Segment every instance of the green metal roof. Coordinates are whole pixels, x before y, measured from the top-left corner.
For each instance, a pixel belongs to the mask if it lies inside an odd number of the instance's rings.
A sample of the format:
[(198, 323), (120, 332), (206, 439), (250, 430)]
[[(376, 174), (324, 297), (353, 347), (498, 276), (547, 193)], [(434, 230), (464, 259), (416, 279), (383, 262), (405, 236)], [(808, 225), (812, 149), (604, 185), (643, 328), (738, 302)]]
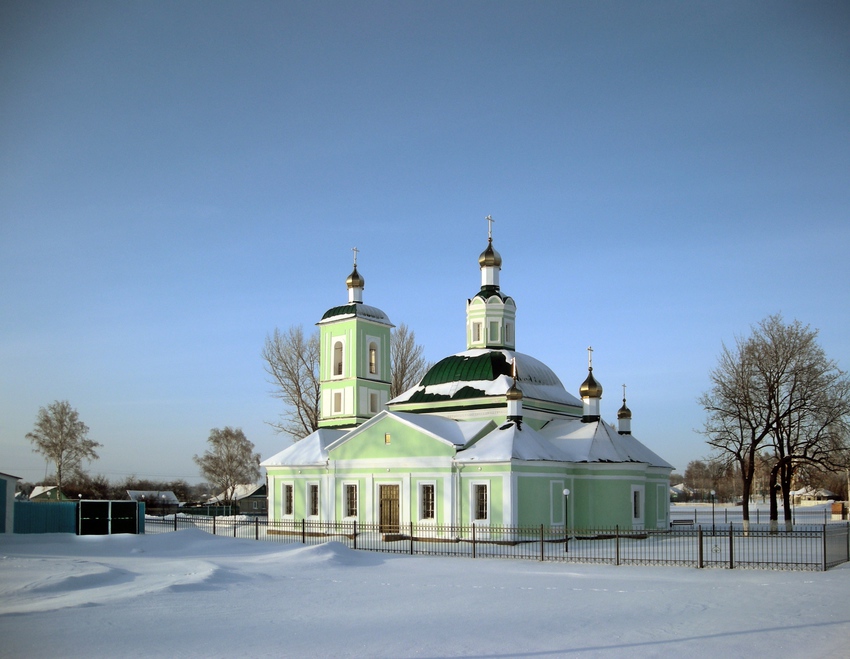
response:
[[(445, 358), (434, 365), (422, 379), (419, 386), (427, 386), (452, 382), (477, 381), (491, 381), (502, 375), (511, 376), (511, 367), (504, 353), (497, 351), (489, 351), (481, 355), (475, 356), (454, 355)], [(458, 398), (457, 394), (451, 398)]]
[(361, 303), (350, 303), (350, 304), (333, 307), (324, 313), (321, 321), (340, 316), (354, 316), (374, 321), (392, 326), (389, 319), (383, 311), (375, 307)]
[(503, 302), (507, 300), (509, 296), (505, 295), (500, 291), (499, 287), (492, 285), (487, 285), (481, 287), (480, 291), (473, 297), (479, 297), (486, 301), (488, 299), (493, 296), (499, 297)]

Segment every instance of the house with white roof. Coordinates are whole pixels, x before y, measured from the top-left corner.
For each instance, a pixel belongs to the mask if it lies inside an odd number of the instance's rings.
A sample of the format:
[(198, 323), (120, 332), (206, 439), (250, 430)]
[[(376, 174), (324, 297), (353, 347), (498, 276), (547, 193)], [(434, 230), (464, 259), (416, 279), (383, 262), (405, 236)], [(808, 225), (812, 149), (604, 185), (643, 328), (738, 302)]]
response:
[(594, 375), (590, 348), (588, 370), (577, 397), (569, 393), (552, 370), (537, 359), (516, 351), (516, 303), (500, 289), (501, 256), (494, 250), (491, 231), (486, 248), (479, 258), (481, 288), (467, 303), (466, 350), (438, 361), (416, 386), (389, 401), (391, 321), (382, 310), (362, 304), (365, 281), (357, 270), (356, 251), (353, 271), (346, 281), (349, 303), (330, 308), (320, 320), (321, 419), (318, 430), (262, 462), (268, 473), (269, 518), (275, 520), (354, 521), (377, 524), (391, 532), (406, 524), (546, 527), (651, 529), (669, 527), (669, 476), (673, 467), (630, 434), (632, 415), (623, 397), (617, 428), (603, 421), (600, 411), (603, 390)]

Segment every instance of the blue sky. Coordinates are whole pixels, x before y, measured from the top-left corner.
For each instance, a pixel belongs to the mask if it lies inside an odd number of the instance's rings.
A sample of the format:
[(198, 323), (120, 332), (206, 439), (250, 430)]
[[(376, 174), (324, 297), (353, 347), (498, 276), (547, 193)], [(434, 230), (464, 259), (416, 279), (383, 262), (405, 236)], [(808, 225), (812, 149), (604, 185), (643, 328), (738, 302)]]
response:
[(850, 265), (850, 6), (846, 3), (634, 2), (9, 2), (0, 10), (0, 470), (37, 481), (46, 467), (26, 439), (40, 406), (67, 398), (103, 447), (89, 471), (110, 477), (200, 478), (191, 456), (203, 452), (211, 427), (239, 426), (266, 458), (288, 443), (265, 423), (278, 417), (260, 355), (266, 334), (299, 323), (311, 328), (327, 308), (345, 301), (352, 247), (357, 246), (367, 301), (413, 329), (431, 361), (464, 349), (465, 301), (479, 289), (478, 255), (486, 245), (486, 214), (494, 217), (494, 244), (503, 257), (502, 289), (518, 301), (517, 348), (549, 364), (574, 395), (586, 374), (586, 347), (594, 346), (594, 372), (604, 387), (602, 416), (614, 420), (625, 382), (636, 436), (679, 469), (708, 452), (698, 430), (705, 416), (697, 403), (722, 345), (777, 311), (819, 329), (822, 346), (844, 368), (850, 367)]

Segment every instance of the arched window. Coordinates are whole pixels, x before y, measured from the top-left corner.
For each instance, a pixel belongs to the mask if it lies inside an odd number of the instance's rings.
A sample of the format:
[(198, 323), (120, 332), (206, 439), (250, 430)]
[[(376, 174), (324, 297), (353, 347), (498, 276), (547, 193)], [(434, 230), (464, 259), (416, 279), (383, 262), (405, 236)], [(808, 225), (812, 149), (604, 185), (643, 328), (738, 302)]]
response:
[(334, 345), (334, 355), (333, 362), (334, 366), (333, 375), (336, 376), (341, 376), (343, 373), (343, 345), (341, 341), (337, 341)]
[(378, 372), (377, 367), (377, 344), (373, 342), (369, 344), (368, 362), (369, 360), (369, 373), (375, 376)]

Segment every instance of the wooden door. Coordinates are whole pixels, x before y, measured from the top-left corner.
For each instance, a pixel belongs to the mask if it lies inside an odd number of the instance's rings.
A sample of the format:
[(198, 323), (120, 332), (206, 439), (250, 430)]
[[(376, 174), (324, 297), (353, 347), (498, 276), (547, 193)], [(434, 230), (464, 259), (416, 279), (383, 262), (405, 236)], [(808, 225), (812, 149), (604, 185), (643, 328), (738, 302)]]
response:
[(380, 519), (380, 527), (379, 529), (381, 533), (399, 533), (399, 485), (379, 485), (379, 491), (380, 507), (379, 511)]

